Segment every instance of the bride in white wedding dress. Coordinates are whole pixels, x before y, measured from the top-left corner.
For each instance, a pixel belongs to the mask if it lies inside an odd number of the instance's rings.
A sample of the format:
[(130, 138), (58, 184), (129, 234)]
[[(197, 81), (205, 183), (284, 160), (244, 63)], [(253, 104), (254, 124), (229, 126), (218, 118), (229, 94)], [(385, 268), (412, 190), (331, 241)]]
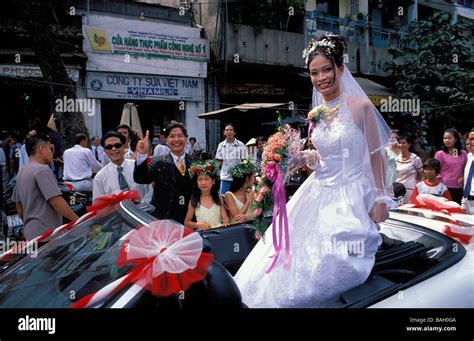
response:
[(346, 46), (341, 36), (327, 35), (316, 41), (312, 41), (305, 52), (313, 86), (319, 94), (320, 105), (313, 109), (313, 114), (320, 113), (318, 121), (313, 123), (310, 130), (312, 140), (320, 155), (318, 168), (302, 185), (287, 204), (289, 228), (290, 262), (288, 267), (283, 267), (284, 257), (279, 257), (276, 267), (267, 273), (275, 251), (272, 242), (272, 228), (268, 228), (264, 240), (260, 240), (237, 273), (235, 279), (242, 294), (243, 302), (250, 307), (329, 307), (339, 294), (364, 282), (372, 270), (376, 251), (381, 242), (378, 223), (388, 218), (386, 204), (390, 199), (390, 187), (385, 183), (386, 165), (384, 147), (390, 144), (390, 130), (380, 115), (343, 64), (343, 54)]

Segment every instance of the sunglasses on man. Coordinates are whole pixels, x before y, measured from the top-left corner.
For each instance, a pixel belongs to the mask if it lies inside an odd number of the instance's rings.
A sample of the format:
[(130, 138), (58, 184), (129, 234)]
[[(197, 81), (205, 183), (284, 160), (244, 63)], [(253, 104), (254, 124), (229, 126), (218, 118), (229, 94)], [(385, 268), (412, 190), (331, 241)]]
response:
[(117, 143), (115, 144), (111, 144), (104, 146), (104, 149), (108, 150), (112, 150), (115, 146), (116, 149), (120, 149), (123, 145), (122, 143)]

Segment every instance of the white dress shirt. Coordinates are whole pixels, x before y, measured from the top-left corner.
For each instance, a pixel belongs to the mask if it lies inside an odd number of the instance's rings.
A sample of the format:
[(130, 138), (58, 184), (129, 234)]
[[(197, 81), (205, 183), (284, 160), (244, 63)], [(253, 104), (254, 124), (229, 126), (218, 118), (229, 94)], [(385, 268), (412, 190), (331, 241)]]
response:
[(20, 149), (19, 165), (19, 169), (20, 169), (28, 163), (29, 159), (29, 157), (26, 151), (26, 146), (27, 145), (23, 144)]
[[(117, 165), (111, 162), (110, 162), (95, 175), (93, 182), (93, 200), (102, 195), (113, 194), (121, 191), (118, 179), (118, 174)], [(134, 161), (125, 158), (121, 166), (123, 168), (122, 173), (130, 189), (139, 191), (141, 196), (141, 203), (150, 203), (153, 195), (153, 188), (151, 184), (146, 185), (135, 183), (133, 177), (134, 167)]]
[(234, 141), (230, 143), (225, 140), (220, 143), (217, 150), (215, 158), (223, 161), (221, 168), (220, 175), (221, 180), (232, 181), (232, 178), (228, 172), (231, 167), (240, 163), (244, 159), (248, 158), (248, 151), (246, 145), (237, 139), (234, 139)]
[[(470, 168), (474, 158), (473, 154), (472, 152), (467, 155), (467, 162), (464, 171), (464, 181), (467, 181), (469, 173)], [(469, 195), (474, 196), (474, 176), (473, 176), (471, 184), (471, 190), (469, 194)], [(466, 185), (465, 183), (464, 188)]]
[(153, 157), (158, 157), (163, 155), (167, 155), (170, 151), (170, 150), (167, 146), (159, 144), (154, 148)]
[(125, 159), (131, 159), (133, 157), (134, 153), (131, 148), (130, 146), (130, 142), (129, 141), (125, 155)]
[[(469, 200), (463, 196), (461, 203), (461, 206), (466, 212), (468, 214), (474, 215), (474, 200)], [(464, 181), (466, 182), (468, 179), (469, 172), (471, 165), (474, 160), (474, 155), (472, 152), (467, 154), (467, 162), (464, 171)], [(471, 182), (471, 190), (469, 194), (470, 196), (474, 196), (474, 176)], [(464, 183), (464, 188), (466, 185), (466, 183)]]
[(193, 147), (189, 144), (188, 143), (185, 147), (185, 154), (192, 154), (193, 152)]
[(93, 154), (91, 149), (85, 148), (79, 145), (75, 145), (75, 146), (66, 150), (63, 155), (64, 167), (63, 174), (64, 172), (64, 180), (79, 180), (89, 178), (92, 176), (92, 173), (96, 173), (101, 169), (101, 165), (95, 158)]
[(6, 166), (6, 158), (3, 148), (0, 148), (0, 166)]
[[(103, 147), (99, 145), (97, 147), (93, 145), (92, 144), (91, 149), (95, 158), (95, 152), (97, 148), (98, 159), (99, 157), (99, 163), (103, 164), (104, 160), (105, 152)], [(97, 161), (97, 158), (96, 159)]]
[(181, 158), (182, 162), (184, 166), (185, 167), (186, 167), (185, 154), (184, 154), (181, 156), (177, 156), (172, 153), (170, 153), (177, 168), (178, 166), (178, 158)]

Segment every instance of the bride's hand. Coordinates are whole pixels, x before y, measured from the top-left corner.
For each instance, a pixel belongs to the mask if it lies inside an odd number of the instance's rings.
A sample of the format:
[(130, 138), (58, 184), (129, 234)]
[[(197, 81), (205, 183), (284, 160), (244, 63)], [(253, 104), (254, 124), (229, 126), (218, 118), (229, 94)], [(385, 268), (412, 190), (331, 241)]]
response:
[(371, 219), (376, 223), (379, 223), (384, 221), (389, 218), (389, 213), (386, 204), (383, 202), (376, 202), (370, 214)]
[(307, 157), (306, 166), (313, 170), (318, 170), (320, 166), (320, 155), (318, 151), (316, 150), (305, 150), (304, 152), (306, 153)]

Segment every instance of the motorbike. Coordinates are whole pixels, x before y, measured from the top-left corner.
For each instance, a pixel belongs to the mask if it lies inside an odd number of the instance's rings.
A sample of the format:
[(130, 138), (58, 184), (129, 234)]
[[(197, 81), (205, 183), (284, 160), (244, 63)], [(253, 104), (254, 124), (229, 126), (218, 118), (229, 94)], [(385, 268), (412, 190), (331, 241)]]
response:
[[(13, 178), (8, 184), (3, 194), (3, 204), (6, 217), (6, 225), (3, 221), (3, 235), (6, 240), (8, 238), (16, 241), (21, 241), (25, 240), (23, 233), (23, 223), (20, 217), (19, 217), (15, 202), (12, 200), (13, 190), (16, 183)], [(58, 185), (62, 196), (76, 214), (80, 216), (87, 212), (86, 207), (90, 204), (91, 196), (87, 194), (79, 192), (70, 184), (60, 182)]]

